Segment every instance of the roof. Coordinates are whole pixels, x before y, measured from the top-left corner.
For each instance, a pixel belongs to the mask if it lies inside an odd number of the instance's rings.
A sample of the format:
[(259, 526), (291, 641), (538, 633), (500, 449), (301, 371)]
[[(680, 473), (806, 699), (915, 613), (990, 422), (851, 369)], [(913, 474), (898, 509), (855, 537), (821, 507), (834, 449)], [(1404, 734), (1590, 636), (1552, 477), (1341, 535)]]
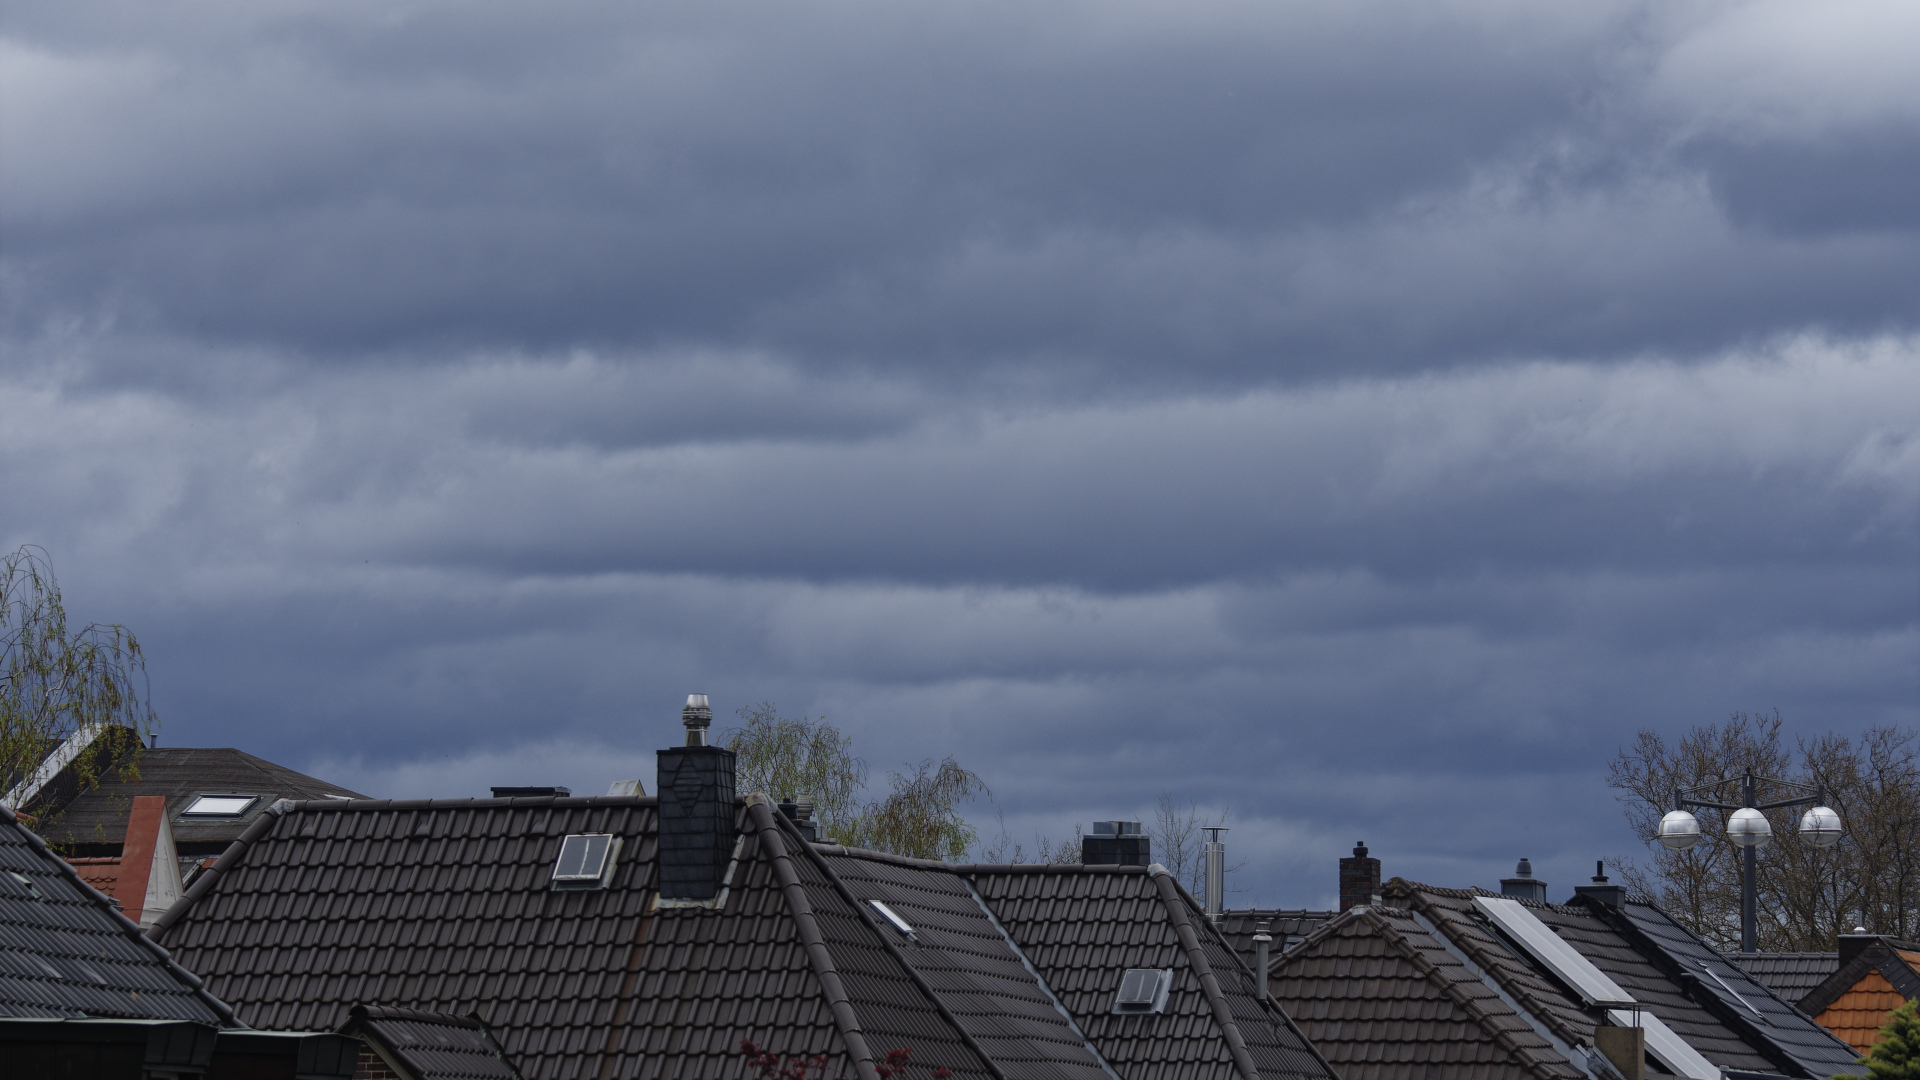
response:
[(1729, 959), (1784, 999), (1795, 1003), (1833, 974), (1839, 965), (1839, 954), (1835, 952), (1802, 952), (1798, 953), (1727, 953)]
[(53, 854), (43, 840), (20, 825), (13, 812), (0, 805), (0, 1000), (0, 1017), (59, 1019), (81, 1017), (183, 1021), (229, 1026), (233, 1021), (231, 1010), (201, 988), (200, 981), (147, 939), (135, 924), (113, 909), (107, 897), (84, 884), (77, 870)]
[(407, 1009), (355, 1006), (341, 1033), (365, 1039), (377, 1055), (404, 1070), (410, 1080), (522, 1080), (522, 1076), (492, 1037), (485, 1024), (475, 1016), (462, 1017)]
[(1219, 933), (1250, 966), (1253, 962), (1254, 952), (1253, 938), (1261, 922), (1268, 924), (1268, 931), (1273, 940), (1270, 955), (1277, 956), (1340, 913), (1336, 911), (1323, 911), (1300, 909), (1240, 909), (1223, 911), (1216, 924)]
[(1920, 946), (1888, 938), (1874, 940), (1803, 997), (1799, 1006), (1862, 1055), (1879, 1041), (1880, 1030), (1890, 1012), (1920, 995)]
[(1277, 1000), (1345, 1080), (1395, 1080), (1417, 1074), (1423, 1080), (1577, 1080), (1585, 1075), (1408, 911), (1376, 906), (1338, 915), (1273, 964), (1271, 986)]
[[(1428, 1076), (1468, 1078), (1598, 1076), (1611, 1071), (1592, 1051), (1599, 1014), (1498, 930), (1474, 902), (1493, 893), (1444, 889), (1393, 879), (1382, 892), (1391, 906), (1342, 914), (1272, 965), (1275, 993), (1348, 1080), (1427, 1080)], [(1848, 1049), (1650, 905), (1634, 900), (1617, 909), (1582, 897), (1570, 905), (1552, 905), (1510, 897), (1715, 1066), (1733, 1072), (1824, 1078), (1852, 1066)]]
[[(50, 818), (46, 839), (58, 845), (75, 845), (79, 855), (105, 855), (114, 853), (96, 848), (123, 844), (132, 797), (164, 795), (175, 843), (183, 853), (216, 852), (236, 839), (252, 821), (277, 799), (363, 798), (357, 793), (232, 748), (162, 748), (139, 750), (136, 777), (115, 772), (102, 777), (97, 787), (77, 794), (73, 784), (50, 784), (27, 810)], [(259, 797), (243, 814), (230, 819), (185, 818), (181, 815), (198, 795), (208, 793), (253, 795)]]
[[(352, 1003), (480, 1016), (527, 1078), (615, 1075), (643, 1078), (747, 1076), (742, 1038), (780, 1055), (828, 1055), (827, 1075), (872, 1075), (889, 1050), (910, 1049), (914, 1064), (980, 1080), (1157, 1080), (1162, 1077), (1331, 1080), (1329, 1069), (1280, 1011), (1255, 999), (1253, 977), (1168, 876), (1144, 868), (957, 866), (810, 844), (759, 795), (737, 804), (738, 853), (720, 909), (659, 905), (655, 892), (656, 798), (609, 796), (424, 801), (328, 800), (283, 804), (258, 819), (157, 925), (155, 933), (256, 1027), (317, 1030), (342, 1024)], [(552, 892), (547, 881), (563, 836), (611, 832), (625, 844), (606, 889)], [(1172, 991), (1162, 1016), (1111, 1016), (1121, 974), (1142, 966), (1173, 970)], [(911, 939), (882, 921), (869, 901), (885, 902), (915, 930)]]
[(1856, 1053), (1818, 1024), (1809, 1023), (1807, 1014), (1751, 976), (1650, 901), (1632, 898), (1616, 908), (1595, 908), (1692, 1000), (1716, 1015), (1724, 1025), (1741, 1033), (1745, 1042), (1760, 1049), (1774, 1064), (1776, 1071), (1791, 1074), (1795, 1069), (1820, 1078), (1854, 1071)]

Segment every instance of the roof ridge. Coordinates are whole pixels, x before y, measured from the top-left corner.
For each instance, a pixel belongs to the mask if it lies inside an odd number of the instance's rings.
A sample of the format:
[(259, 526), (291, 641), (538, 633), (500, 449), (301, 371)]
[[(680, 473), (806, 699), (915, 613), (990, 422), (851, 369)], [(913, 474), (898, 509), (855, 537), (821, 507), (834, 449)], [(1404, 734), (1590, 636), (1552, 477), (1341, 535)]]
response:
[[(869, 906), (861, 903), (814, 845), (803, 840), (800, 848), (855, 912), (873, 936), (907, 975), (963, 1043), (978, 1057), (987, 1071), (1000, 1080), (1008, 1080), (1004, 1072), (948, 1007), (926, 978), (907, 958), (891, 936), (878, 925)], [(765, 813), (777, 834), (782, 827), (779, 819), (785, 815), (774, 815), (765, 803), (749, 798), (749, 813)], [(945, 870), (947, 863), (930, 863), (928, 867)], [(785, 836), (781, 833), (780, 838), (783, 848)]]
[[(1562, 1080), (1539, 1061), (1540, 1055), (1533, 1048), (1522, 1046), (1512, 1033), (1491, 1024), (1492, 1015), (1485, 1006), (1468, 995), (1405, 937), (1405, 933), (1387, 916), (1372, 909), (1364, 909), (1356, 914), (1356, 921), (1364, 919), (1381, 930), (1383, 939), (1466, 1014), (1499, 1045), (1523, 1064), (1532, 1074), (1546, 1080)], [(1525, 1024), (1527, 1019), (1514, 1012), (1515, 1017)], [(1421, 926), (1421, 934), (1431, 937), (1431, 933)], [(1411, 912), (1404, 916), (1412, 922)]]
[(509, 809), (519, 807), (548, 806), (575, 808), (598, 806), (657, 805), (658, 796), (602, 795), (566, 796), (472, 797), (428, 799), (283, 799), (276, 802), (287, 812), (312, 810), (359, 812), (452, 809)]
[(1246, 1080), (1262, 1080), (1260, 1070), (1254, 1061), (1210, 963), (1202, 952), (1198, 938), (1187, 916), (1187, 907), (1191, 902), (1164, 867), (1154, 864), (1150, 876), (1172, 923), (1189, 965), (1195, 972), (1236, 1068)]
[(176, 902), (153, 923), (149, 934), (156, 943), (203, 897), (211, 890), (214, 883), (232, 866), (241, 860), (250, 846), (274, 827), (275, 823), (292, 808), (302, 804), (279, 799), (262, 811), (216, 860), (213, 865), (196, 876), (194, 882)]
[(747, 800), (749, 818), (759, 835), (762, 857), (769, 863), (812, 969), (828, 1002), (829, 1009), (858, 1075), (864, 1080), (879, 1080), (873, 1053), (853, 1011), (850, 997), (840, 976), (805, 893), (805, 889), (793, 867), (778, 825), (766, 803)]

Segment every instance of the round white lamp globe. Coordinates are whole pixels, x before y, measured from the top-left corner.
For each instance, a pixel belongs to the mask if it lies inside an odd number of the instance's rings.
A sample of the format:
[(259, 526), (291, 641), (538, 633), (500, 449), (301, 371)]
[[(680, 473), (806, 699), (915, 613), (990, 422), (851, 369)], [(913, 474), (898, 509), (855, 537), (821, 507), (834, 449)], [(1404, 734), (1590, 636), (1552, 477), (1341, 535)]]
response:
[(1676, 810), (1666, 814), (1660, 821), (1657, 838), (1665, 847), (1678, 851), (1684, 851), (1694, 846), (1701, 838), (1700, 824), (1694, 815), (1684, 810)]
[(1815, 806), (1808, 810), (1801, 819), (1799, 830), (1800, 837), (1813, 846), (1821, 848), (1831, 847), (1840, 840), (1842, 833), (1841, 819), (1835, 810), (1826, 806)]
[(1743, 808), (1735, 811), (1730, 817), (1727, 826), (1727, 836), (1732, 843), (1741, 848), (1757, 848), (1765, 846), (1771, 840), (1771, 827), (1764, 814), (1754, 808)]

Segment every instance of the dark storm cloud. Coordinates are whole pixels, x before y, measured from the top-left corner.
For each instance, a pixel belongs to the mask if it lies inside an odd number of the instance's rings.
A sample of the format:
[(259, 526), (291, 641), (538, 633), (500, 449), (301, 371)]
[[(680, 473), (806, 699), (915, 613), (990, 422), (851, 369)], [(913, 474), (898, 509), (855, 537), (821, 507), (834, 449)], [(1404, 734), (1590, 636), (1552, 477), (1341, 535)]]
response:
[(502, 8), (207, 10), (181, 24), (66, 25), (44, 12), (15, 32), (20, 88), (8, 189), (10, 320), (17, 329), (75, 317), (353, 356), (369, 349), (719, 344), (961, 378), (988, 369), (1145, 381), (1257, 381), (1542, 354), (1600, 356), (1651, 349), (1699, 352), (1810, 324), (1881, 331), (1907, 326), (1920, 239), (1897, 228), (1916, 134), (1898, 111), (1850, 126), (1855, 153), (1781, 172), (1751, 163), (1802, 158), (1795, 138), (1767, 131), (1728, 148), (1687, 130), (1704, 34), (1624, 4), (1548, 14), (1469, 4), (1426, 8), (981, 6), (917, 9), (851, 4), (826, 9), (578, 6), (559, 16)]
[(1915, 338), (1920, 79), (1904, 50), (1913, 13), (1878, 3), (1521, 6), (1494, 2), (1364, 8), (1335, 4), (609, 5), (43, 5), (12, 11), (0, 46), (0, 544), (46, 544), (79, 617), (126, 620), (147, 641), (167, 742), (239, 745), (379, 794), (476, 794), (492, 782), (566, 782), (583, 792), (650, 771), (685, 691), (833, 716), (877, 769), (953, 750), (988, 776), (1015, 837), (1150, 811), (1160, 793), (1237, 813), (1233, 840), (1261, 900), (1327, 904), (1332, 861), (1362, 830), (1396, 873), (1487, 885), (1524, 853), (1560, 884), (1637, 842), (1620, 831), (1603, 764), (1632, 733), (1778, 706), (1805, 732), (1915, 721), (1920, 692), (1920, 338)]

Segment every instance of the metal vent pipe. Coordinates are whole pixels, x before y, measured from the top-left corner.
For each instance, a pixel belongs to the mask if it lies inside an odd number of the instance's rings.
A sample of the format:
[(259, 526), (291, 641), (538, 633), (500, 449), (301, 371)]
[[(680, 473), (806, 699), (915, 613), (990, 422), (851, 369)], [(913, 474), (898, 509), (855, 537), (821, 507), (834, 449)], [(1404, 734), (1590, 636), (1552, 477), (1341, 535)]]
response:
[(1224, 844), (1220, 840), (1220, 834), (1228, 830), (1223, 827), (1204, 827), (1210, 835), (1204, 847), (1205, 898), (1204, 905), (1206, 916), (1217, 924), (1224, 909), (1224, 888), (1225, 854)]

